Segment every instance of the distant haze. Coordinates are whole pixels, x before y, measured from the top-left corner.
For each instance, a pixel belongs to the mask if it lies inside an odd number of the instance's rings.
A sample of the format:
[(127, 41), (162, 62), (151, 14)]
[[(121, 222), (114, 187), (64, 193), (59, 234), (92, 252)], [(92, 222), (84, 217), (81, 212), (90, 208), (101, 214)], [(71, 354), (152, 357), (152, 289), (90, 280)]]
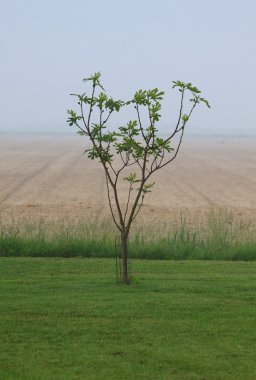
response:
[[(161, 131), (165, 133), (174, 125), (178, 110), (178, 93), (171, 92), (171, 80), (188, 81), (200, 88), (212, 107), (209, 111), (203, 104), (197, 109), (188, 128), (189, 134), (256, 135), (255, 97), (256, 79), (255, 71), (256, 63), (256, 0), (219, 0), (211, 1), (199, 0), (119, 1), (56, 0), (32, 1), (9, 0), (1, 2), (0, 27), (0, 133), (76, 133), (66, 123), (66, 109), (75, 107), (75, 99), (68, 94), (85, 89), (81, 79), (101, 70), (103, 83), (108, 94), (116, 98), (129, 99), (137, 89), (157, 87), (164, 90), (166, 94), (162, 116)], [(127, 118), (133, 118), (133, 108), (126, 114), (117, 115), (114, 123), (124, 123)]]

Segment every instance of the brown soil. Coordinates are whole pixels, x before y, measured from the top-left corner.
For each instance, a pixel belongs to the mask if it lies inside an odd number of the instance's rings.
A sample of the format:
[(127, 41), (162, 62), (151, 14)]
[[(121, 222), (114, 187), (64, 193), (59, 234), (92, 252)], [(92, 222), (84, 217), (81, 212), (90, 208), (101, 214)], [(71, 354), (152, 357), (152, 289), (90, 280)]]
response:
[[(79, 136), (26, 136), (0, 135), (0, 217), (7, 220), (12, 214), (15, 218), (24, 217), (53, 219), (64, 218), (104, 218), (110, 216), (108, 205), (104, 173), (98, 162), (89, 160), (86, 156), (82, 154), (86, 146), (85, 140)], [(243, 218), (251, 218), (256, 216), (256, 138), (220, 138), (186, 137), (179, 155), (175, 161), (158, 172), (152, 180), (156, 182), (154, 190), (149, 194), (139, 218), (151, 224), (164, 220), (168, 221), (182, 212), (190, 218), (194, 219), (206, 214), (211, 208), (224, 208)], [(122, 199), (126, 198), (126, 193), (122, 186)]]

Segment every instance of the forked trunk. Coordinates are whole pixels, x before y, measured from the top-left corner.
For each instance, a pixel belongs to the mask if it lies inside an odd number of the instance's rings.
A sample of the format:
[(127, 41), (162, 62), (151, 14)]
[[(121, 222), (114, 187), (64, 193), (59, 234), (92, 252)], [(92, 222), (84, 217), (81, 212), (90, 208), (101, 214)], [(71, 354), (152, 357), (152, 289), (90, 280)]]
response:
[(121, 243), (122, 261), (122, 277), (123, 283), (127, 284), (127, 286), (130, 282), (128, 274), (128, 259), (127, 240), (127, 236), (124, 234), (122, 234), (121, 237)]

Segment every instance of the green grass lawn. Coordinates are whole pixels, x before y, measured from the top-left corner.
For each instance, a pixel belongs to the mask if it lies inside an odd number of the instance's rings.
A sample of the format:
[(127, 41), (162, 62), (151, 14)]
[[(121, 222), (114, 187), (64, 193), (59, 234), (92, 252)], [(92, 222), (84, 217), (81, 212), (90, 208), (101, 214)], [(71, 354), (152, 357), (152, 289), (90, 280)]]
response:
[(0, 379), (48, 380), (53, 379), (155, 379), (202, 379), (256, 379), (256, 263), (243, 262), (173, 261), (147, 261), (133, 260), (132, 265), (134, 281), (132, 286), (119, 285), (115, 283), (114, 259), (0, 258)]

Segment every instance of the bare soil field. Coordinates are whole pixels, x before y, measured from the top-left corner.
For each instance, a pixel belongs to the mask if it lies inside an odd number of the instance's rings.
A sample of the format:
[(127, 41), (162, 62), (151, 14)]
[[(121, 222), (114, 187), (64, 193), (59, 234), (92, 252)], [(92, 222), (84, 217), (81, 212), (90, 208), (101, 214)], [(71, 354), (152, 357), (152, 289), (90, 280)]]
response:
[[(105, 218), (110, 216), (108, 205), (104, 173), (98, 162), (89, 160), (83, 153), (86, 147), (86, 140), (79, 136), (39, 135), (0, 135), (0, 217), (4, 219), (24, 217), (55, 219), (61, 218)], [(185, 214), (192, 220), (206, 214), (213, 208), (224, 208), (243, 218), (255, 218), (256, 212), (256, 138), (198, 137), (185, 137), (179, 156), (174, 162), (157, 173), (153, 179), (156, 183), (155, 187), (148, 197), (139, 218), (151, 224), (171, 220), (175, 215)], [(125, 200), (125, 191), (123, 196)]]

